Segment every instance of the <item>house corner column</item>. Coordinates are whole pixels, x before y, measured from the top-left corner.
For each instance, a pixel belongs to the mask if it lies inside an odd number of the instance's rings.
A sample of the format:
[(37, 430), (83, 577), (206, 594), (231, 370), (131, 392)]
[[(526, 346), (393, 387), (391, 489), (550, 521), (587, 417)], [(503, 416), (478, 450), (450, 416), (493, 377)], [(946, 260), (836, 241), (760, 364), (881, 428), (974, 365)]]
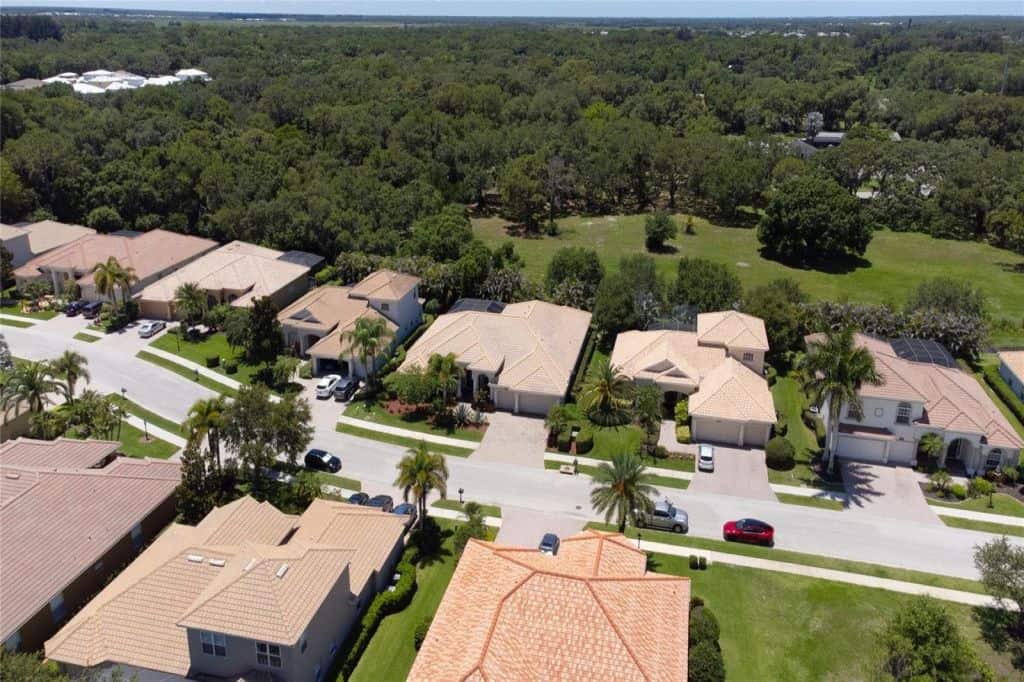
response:
[(740, 426), (739, 434), (738, 439), (737, 446), (742, 447), (744, 443), (745, 429), (746, 424), (744, 421)]

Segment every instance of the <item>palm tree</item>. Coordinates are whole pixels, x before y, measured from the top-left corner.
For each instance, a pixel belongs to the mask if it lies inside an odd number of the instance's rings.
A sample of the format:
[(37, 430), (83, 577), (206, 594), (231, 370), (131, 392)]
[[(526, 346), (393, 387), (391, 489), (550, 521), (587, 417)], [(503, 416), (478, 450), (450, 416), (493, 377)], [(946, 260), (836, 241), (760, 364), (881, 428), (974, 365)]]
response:
[(76, 385), (79, 379), (83, 379), (87, 384), (92, 379), (86, 367), (88, 363), (87, 359), (76, 351), (66, 350), (62, 355), (51, 363), (52, 372), (65, 380), (65, 395), (69, 404), (73, 404)]
[(442, 499), (446, 498), (447, 490), (448, 469), (443, 455), (429, 452), (426, 442), (420, 441), (417, 445), (407, 450), (407, 455), (397, 464), (398, 474), (393, 485), (403, 488), (403, 497), (407, 502), (411, 493), (415, 497), (419, 510), (417, 525), (422, 526), (426, 511), (426, 499), (431, 491), (438, 490)]
[(97, 292), (103, 296), (108, 297), (116, 303), (115, 293), (120, 282), (121, 270), (121, 266), (115, 257), (111, 256), (105, 262), (96, 264), (93, 269), (93, 277)]
[(46, 362), (28, 362), (17, 366), (11, 375), (8, 386), (12, 402), (27, 404), (30, 412), (34, 414), (43, 412), (46, 406), (52, 403), (51, 395), (58, 392), (62, 392), (63, 386), (54, 376), (50, 364)]
[(652, 476), (646, 473), (646, 467), (637, 455), (626, 452), (613, 454), (611, 463), (601, 463), (593, 476), (594, 487), (591, 492), (591, 502), (595, 511), (604, 514), (606, 523), (610, 522), (613, 516), (617, 517), (618, 531), (624, 534), (628, 518), (635, 525), (635, 511), (650, 512), (653, 506), (651, 497), (659, 495), (658, 490), (651, 485)]
[(189, 433), (188, 440), (198, 445), (204, 437), (207, 439), (209, 452), (216, 462), (217, 471), (221, 471), (220, 444), (220, 434), (225, 422), (225, 413), (226, 403), (222, 396), (196, 401), (189, 410), (188, 418), (184, 426)]
[(813, 403), (820, 406), (827, 403), (828, 413), (826, 448), (828, 456), (828, 470), (830, 474), (834, 469), (835, 453), (841, 409), (845, 404), (849, 414), (858, 420), (863, 417), (860, 389), (864, 384), (881, 385), (885, 381), (876, 370), (873, 356), (867, 349), (855, 343), (852, 328), (846, 328), (836, 332), (830, 332), (824, 340), (809, 343), (808, 352), (800, 365), (804, 376), (804, 389), (810, 396)]
[(584, 411), (596, 421), (605, 425), (623, 423), (628, 420), (628, 410), (634, 390), (632, 382), (615, 367), (605, 360), (589, 371), (580, 395), (580, 404)]
[(372, 384), (376, 368), (376, 361), (383, 351), (394, 334), (383, 317), (362, 317), (357, 320), (355, 325), (351, 330), (344, 332), (343, 339), (349, 343), (366, 370), (368, 383)]
[(194, 282), (185, 282), (177, 287), (174, 294), (174, 306), (178, 317), (185, 322), (189, 328), (205, 316), (208, 308), (206, 293)]
[(447, 406), (449, 393), (455, 390), (458, 385), (459, 370), (456, 361), (456, 357), (452, 352), (442, 356), (435, 353), (428, 358), (427, 372), (436, 379), (442, 394), (443, 405)]

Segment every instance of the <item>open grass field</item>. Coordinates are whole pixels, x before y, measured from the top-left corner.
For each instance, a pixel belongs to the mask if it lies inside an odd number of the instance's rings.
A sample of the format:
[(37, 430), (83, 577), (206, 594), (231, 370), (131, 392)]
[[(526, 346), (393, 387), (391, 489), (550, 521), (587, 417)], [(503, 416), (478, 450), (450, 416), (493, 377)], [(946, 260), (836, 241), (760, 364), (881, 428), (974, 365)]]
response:
[(114, 398), (117, 405), (123, 405), (127, 412), (140, 418), (147, 420), (149, 424), (154, 425), (170, 433), (184, 437), (188, 435), (182, 425), (155, 413), (130, 400), (125, 400), (119, 393), (112, 393), (107, 396)]
[[(719, 226), (694, 217), (695, 235), (681, 234), (670, 244), (677, 252), (654, 255), (659, 272), (673, 277), (680, 256), (700, 257), (732, 265), (747, 289), (780, 277), (794, 278), (812, 297), (820, 299), (902, 303), (909, 292), (921, 281), (940, 275), (968, 280), (982, 289), (989, 298), (993, 316), (1015, 321), (1018, 329), (1024, 314), (1024, 257), (983, 243), (936, 239), (921, 233), (876, 232), (862, 262), (855, 267), (833, 272), (795, 268), (762, 258), (754, 229)], [(561, 246), (582, 246), (596, 249), (608, 270), (616, 270), (620, 256), (644, 252), (644, 215), (596, 217), (570, 217), (558, 221), (560, 233), (557, 237), (512, 238), (506, 230), (507, 221), (498, 218), (476, 219), (473, 224), (476, 234), (487, 244), (493, 246), (511, 239), (525, 262), (527, 273), (535, 280), (541, 280), (554, 251)], [(1024, 344), (1024, 329), (1015, 335)], [(684, 217), (676, 216), (682, 227)]]

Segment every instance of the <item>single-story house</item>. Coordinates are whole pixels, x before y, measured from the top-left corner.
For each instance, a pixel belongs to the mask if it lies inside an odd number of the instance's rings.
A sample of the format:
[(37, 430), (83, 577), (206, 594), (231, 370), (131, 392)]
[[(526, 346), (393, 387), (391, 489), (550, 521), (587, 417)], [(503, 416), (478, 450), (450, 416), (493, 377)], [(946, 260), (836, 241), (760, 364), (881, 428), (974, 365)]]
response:
[(96, 230), (78, 225), (62, 223), (50, 219), (29, 224), (9, 225), (0, 225), (0, 234), (4, 246), (13, 254), (12, 266), (18, 268), (34, 258), (84, 237), (96, 234)]
[(499, 313), (469, 310), (440, 315), (408, 352), (401, 369), (425, 367), (433, 354), (454, 354), (460, 371), (459, 397), (469, 401), (478, 391), (487, 390), (495, 406), (500, 409), (539, 415), (546, 414), (552, 405), (563, 402), (569, 390), (590, 325), (591, 313), (541, 301), (534, 300), (506, 305)]
[(34, 258), (14, 271), (19, 290), (35, 279), (48, 278), (57, 293), (61, 293), (66, 282), (75, 281), (80, 285), (82, 298), (91, 301), (106, 300), (97, 290), (93, 277), (93, 267), (114, 257), (123, 268), (132, 267), (138, 280), (129, 293), (134, 294), (192, 261), (217, 247), (217, 243), (211, 240), (158, 229), (139, 234), (93, 234), (82, 237)]
[(764, 322), (758, 318), (734, 311), (698, 314), (696, 332), (673, 330), (631, 331), (618, 334), (610, 361), (620, 372), (639, 384), (653, 384), (661, 390), (670, 409), (680, 397), (689, 396), (692, 436), (696, 440), (720, 442), (738, 446), (764, 446), (777, 419), (770, 390), (763, 376), (764, 358), (768, 345)]
[(174, 302), (176, 290), (184, 283), (195, 283), (205, 292), (209, 307), (224, 303), (240, 307), (250, 307), (255, 299), (269, 297), (278, 309), (287, 305), (309, 289), (311, 269), (323, 261), (322, 257), (302, 252), (283, 252), (240, 241), (235, 241), (206, 253), (141, 290), (137, 297), (142, 318), (171, 319), (175, 317)]
[(436, 680), (596, 680), (679, 681), (687, 679), (690, 590), (690, 579), (647, 572), (647, 556), (622, 535), (589, 530), (562, 541), (557, 555), (544, 555), (535, 548), (505, 546), (473, 539), (466, 547), (409, 674), (409, 682), (432, 682)]
[(1011, 350), (998, 353), (998, 357), (1000, 362), (999, 369), (999, 373), (1009, 386), (1015, 395), (1024, 401), (1024, 350)]
[[(972, 476), (994, 468), (1017, 465), (1024, 442), (974, 377), (953, 366), (928, 361), (908, 359), (899, 355), (890, 341), (857, 333), (854, 342), (871, 352), (876, 368), (884, 383), (877, 385), (866, 384), (861, 387), (862, 414), (859, 419), (847, 404), (841, 407), (836, 454), (840, 457), (871, 462), (907, 465), (916, 464), (918, 442), (925, 433), (937, 433), (945, 443), (938, 464), (948, 467), (958, 462)], [(809, 346), (821, 342), (821, 335), (807, 337)], [(828, 404), (821, 406), (821, 413), (828, 423)]]
[(180, 463), (117, 457), (118, 442), (66, 440), (40, 441), (22, 438), (0, 444), (0, 576), (0, 639), (7, 650), (35, 651), (80, 607), (172, 520), (176, 512), (174, 493), (180, 479)]
[(368, 317), (382, 319), (392, 334), (391, 347), (401, 342), (422, 323), (422, 305), (418, 295), (419, 279), (410, 275), (387, 270), (378, 270), (352, 286), (322, 286), (312, 290), (280, 312), (278, 317), (286, 345), (294, 349), (296, 353), (312, 360), (315, 374), (337, 372), (344, 376), (367, 377), (366, 369), (345, 334), (352, 330), (360, 318)]
[(196, 526), (174, 524), (46, 643), (45, 654), (74, 676), (87, 669), (104, 674), (115, 668), (138, 680), (219, 679), (275, 680), (280, 682), (321, 680), (349, 632), (374, 596), (390, 584), (395, 566), (404, 548), (405, 517), (372, 509), (317, 498), (300, 517), (284, 514), (269, 504), (247, 496), (214, 510)]

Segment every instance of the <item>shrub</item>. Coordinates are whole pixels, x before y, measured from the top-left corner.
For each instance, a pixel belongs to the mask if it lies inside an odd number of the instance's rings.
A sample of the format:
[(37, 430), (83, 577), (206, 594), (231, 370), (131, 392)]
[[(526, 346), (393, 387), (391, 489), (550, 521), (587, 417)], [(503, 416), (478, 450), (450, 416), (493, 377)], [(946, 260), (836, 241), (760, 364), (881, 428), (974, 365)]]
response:
[(220, 357), (216, 355), (212, 355), (210, 356), (206, 356), (205, 360), (205, 364), (207, 368), (213, 368), (217, 367), (220, 363)]
[(557, 449), (562, 452), (569, 452), (571, 445), (571, 430), (567, 429), (559, 433), (557, 437)]
[(421, 648), (422, 644), (426, 637), (432, 622), (432, 616), (428, 616), (419, 623), (415, 629), (414, 634), (414, 647), (417, 651)]
[(824, 447), (825, 445), (827, 434), (824, 422), (820, 416), (814, 415), (812, 428), (815, 434), (816, 440), (819, 447)]
[(945, 469), (940, 469), (929, 476), (931, 491), (937, 494), (945, 495), (949, 492), (952, 481), (950, 474)]
[(303, 362), (300, 366), (298, 372), (300, 378), (306, 380), (312, 379), (313, 375), (313, 367), (311, 362)]
[(788, 470), (793, 468), (795, 464), (795, 450), (793, 445), (786, 439), (780, 436), (775, 436), (769, 440), (765, 448), (766, 454), (766, 463), (768, 467), (777, 470)]
[(1008, 386), (999, 373), (997, 367), (992, 365), (986, 365), (983, 370), (983, 375), (986, 382), (1019, 420), (1024, 423), (1024, 402), (1013, 393), (1012, 389)]
[(699, 570), (702, 570), (700, 571), (706, 570), (707, 566), (707, 557), (702, 555), (703, 556), (699, 556)]
[(773, 428), (773, 432), (775, 436), (784, 437), (788, 432), (788, 422), (780, 421), (775, 424)]
[(668, 450), (664, 446), (658, 445), (653, 449), (653, 457), (656, 459), (668, 459)]
[(967, 495), (972, 498), (987, 496), (994, 492), (994, 484), (982, 477), (978, 476), (971, 479), (969, 482), (967, 490)]
[(950, 487), (950, 491), (954, 497), (961, 501), (967, 499), (967, 491), (965, 487), (961, 484), (954, 484)]
[(691, 436), (691, 430), (689, 426), (683, 425), (678, 425), (675, 432), (677, 443), (686, 443), (690, 442)]
[(773, 366), (767, 364), (766, 369), (766, 381), (769, 386), (773, 386), (777, 380), (778, 372)]
[(225, 372), (230, 375), (237, 373), (238, 367), (239, 365), (237, 360), (231, 359), (226, 359), (222, 365)]
[(699, 561), (698, 556), (690, 554), (689, 557), (689, 568), (692, 570), (699, 570)]
[(590, 428), (584, 427), (578, 434), (576, 438), (576, 454), (585, 454), (592, 450), (593, 446), (593, 432)]
[(688, 656), (688, 682), (724, 682), (726, 677), (724, 661), (717, 642), (704, 641), (690, 648)]
[(690, 603), (690, 610), (692, 610), (699, 607), (704, 606), (704, 601), (701, 597), (693, 595), (695, 596), (691, 596)]
[(1017, 467), (1008, 466), (1003, 468), (1002, 471), (1005, 483), (1010, 486), (1016, 486), (1019, 480), (1020, 473)]
[(676, 404), (674, 412), (675, 420), (677, 425), (685, 425), (689, 420), (688, 401), (685, 399), (680, 399)]
[(712, 642), (717, 644), (720, 634), (720, 627), (714, 614), (705, 606), (696, 608), (692, 608), (690, 612), (689, 631), (689, 642), (691, 646), (704, 642)]
[(430, 299), (426, 301), (423, 307), (423, 312), (428, 315), (436, 316), (440, 311), (440, 303), (435, 299)]

